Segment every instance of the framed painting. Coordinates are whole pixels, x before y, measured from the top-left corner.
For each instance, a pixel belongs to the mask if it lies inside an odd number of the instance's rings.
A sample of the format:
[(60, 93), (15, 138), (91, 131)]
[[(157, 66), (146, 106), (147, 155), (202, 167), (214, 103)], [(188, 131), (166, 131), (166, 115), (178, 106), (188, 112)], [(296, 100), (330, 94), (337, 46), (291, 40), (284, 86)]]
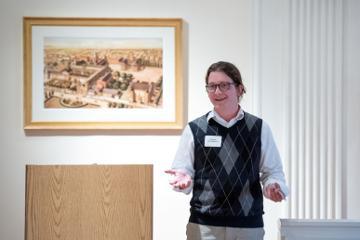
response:
[(181, 129), (184, 123), (183, 110), (182, 49), (182, 19), (139, 19), (59, 18), (23, 17), (24, 44), (24, 130), (46, 129), (177, 129)]

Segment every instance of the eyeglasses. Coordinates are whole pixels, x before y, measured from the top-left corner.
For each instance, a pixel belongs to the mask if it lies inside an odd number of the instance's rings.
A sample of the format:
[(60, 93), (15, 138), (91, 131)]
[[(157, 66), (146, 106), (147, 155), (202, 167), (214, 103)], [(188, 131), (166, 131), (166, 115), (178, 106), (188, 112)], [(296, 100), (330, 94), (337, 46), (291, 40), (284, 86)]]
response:
[(208, 93), (209, 92), (215, 92), (217, 88), (218, 87), (221, 92), (224, 92), (229, 90), (231, 85), (235, 85), (235, 83), (233, 82), (222, 82), (218, 84), (209, 84), (205, 86)]

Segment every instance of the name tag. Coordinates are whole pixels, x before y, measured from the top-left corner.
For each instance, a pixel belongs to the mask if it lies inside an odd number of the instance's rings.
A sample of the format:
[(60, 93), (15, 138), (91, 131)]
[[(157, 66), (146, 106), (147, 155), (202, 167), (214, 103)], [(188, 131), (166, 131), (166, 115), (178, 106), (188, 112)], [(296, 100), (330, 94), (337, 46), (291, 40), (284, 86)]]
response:
[(205, 138), (205, 144), (204, 142), (205, 147), (221, 147), (222, 141), (222, 137), (220, 136), (210, 135), (206, 135)]

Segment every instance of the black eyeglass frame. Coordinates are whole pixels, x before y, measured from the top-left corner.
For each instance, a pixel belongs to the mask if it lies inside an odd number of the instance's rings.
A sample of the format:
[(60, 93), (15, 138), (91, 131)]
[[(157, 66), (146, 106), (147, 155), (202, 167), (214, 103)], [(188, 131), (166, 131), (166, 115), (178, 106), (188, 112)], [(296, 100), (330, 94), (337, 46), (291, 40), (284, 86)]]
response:
[(218, 84), (209, 84), (205, 85), (206, 91), (210, 93), (211, 92), (215, 92), (218, 87), (221, 92), (225, 92), (229, 90), (231, 85), (233, 85), (237, 86), (238, 84), (234, 82), (222, 82)]

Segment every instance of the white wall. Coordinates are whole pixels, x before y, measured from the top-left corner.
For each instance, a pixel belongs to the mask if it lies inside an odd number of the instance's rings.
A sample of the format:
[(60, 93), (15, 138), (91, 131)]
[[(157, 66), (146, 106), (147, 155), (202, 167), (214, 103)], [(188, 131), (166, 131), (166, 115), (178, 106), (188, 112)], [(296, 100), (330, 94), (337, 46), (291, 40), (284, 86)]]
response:
[[(284, 157), (283, 149), (284, 111), (285, 107), (283, 99), (283, 68), (284, 46), (286, 39), (283, 37), (286, 31), (284, 19), (286, 19), (286, 5), (283, 0), (253, 0), (253, 43), (254, 41), (253, 50), (253, 105), (254, 113), (262, 118), (270, 125), (276, 142), (277, 142), (281, 156)], [(264, 209), (265, 213), (264, 218), (265, 223), (266, 239), (277, 239), (277, 235), (278, 223), (277, 219), (281, 217), (286, 217), (286, 203), (276, 204), (266, 199), (264, 203)], [(284, 164), (284, 169), (287, 167)]]
[(346, 167), (347, 173), (344, 180), (346, 181), (347, 185), (346, 189), (347, 203), (343, 208), (348, 218), (360, 218), (360, 211), (359, 204), (360, 200), (359, 181), (359, 175), (360, 163), (359, 159), (360, 155), (360, 85), (360, 71), (359, 67), (360, 59), (360, 49), (359, 45), (360, 41), (360, 30), (359, 26), (360, 22), (360, 18), (359, 14), (360, 10), (360, 1), (352, 0), (345, 1), (344, 16), (344, 67), (344, 96), (345, 108), (342, 114), (344, 114), (345, 124), (344, 128), (345, 132), (345, 136), (344, 149), (347, 166)]
[[(251, 1), (228, 0), (222, 3), (216, 0), (179, 1), (157, 0), (150, 1), (142, 0), (134, 0), (130, 1), (112, 0), (101, 1), (69, 0), (56, 1), (50, 0), (6, 0), (0, 2), (0, 41), (1, 51), (0, 66), (2, 90), (0, 96), (1, 115), (0, 120), (0, 226), (0, 238), (6, 240), (24, 239), (25, 181), (25, 164), (91, 164), (154, 163), (154, 239), (159, 240), (185, 240), (185, 228), (189, 213), (189, 197), (172, 191), (168, 185), (168, 177), (162, 172), (170, 166), (179, 140), (179, 135), (149, 135), (145, 136), (103, 135), (89, 133), (78, 135), (66, 135), (26, 136), (23, 130), (23, 99), (22, 16), (75, 17), (114, 17), (123, 18), (127, 17), (182, 18), (184, 22), (184, 79), (187, 83), (188, 120), (192, 119), (208, 111), (210, 107), (204, 89), (204, 75), (207, 68), (212, 62), (222, 59), (233, 62), (239, 66), (250, 89), (251, 73), (251, 11)], [(251, 93), (245, 97), (251, 100)]]
[[(341, 172), (343, 177), (341, 189), (342, 195), (337, 192), (334, 198), (342, 204), (340, 216), (344, 218), (360, 218), (360, 209), (358, 205), (360, 198), (358, 179), (360, 150), (359, 146), (360, 142), (360, 110), (359, 106), (360, 98), (360, 74), (359, 63), (360, 50), (359, 46), (360, 38), (359, 18), (360, 1), (352, 0), (331, 0), (327, 1), (318, 1), (316, 6), (321, 6), (328, 10), (328, 6), (338, 6), (343, 8), (327, 13), (339, 15), (329, 15), (330, 18), (342, 17), (340, 29), (340, 38), (328, 40), (342, 44), (340, 50), (334, 48), (335, 55), (322, 56), (321, 61), (326, 62), (334, 56), (338, 57), (333, 62), (340, 65), (336, 65), (329, 71), (337, 75), (340, 68), (340, 80), (335, 76), (340, 86), (336, 85), (335, 94), (329, 99), (336, 104), (330, 108), (339, 110), (330, 116), (326, 121), (338, 124), (337, 119), (342, 122), (340, 135), (343, 141), (339, 143), (342, 157), (339, 161), (342, 168)], [(255, 26), (255, 45), (254, 50), (255, 55), (254, 68), (253, 80), (255, 100), (255, 108), (271, 125), (283, 156), (287, 149), (289, 144), (283, 136), (288, 134), (286, 123), (283, 119), (287, 119), (285, 106), (287, 101), (286, 87), (289, 83), (288, 74), (289, 70), (284, 68), (289, 65), (287, 58), (298, 59), (309, 53), (301, 49), (299, 54), (303, 56), (289, 56), (289, 41), (289, 17), (291, 13), (289, 6), (313, 6), (314, 2), (305, 0), (255, 0), (256, 9), (254, 18)], [(327, 88), (334, 76), (329, 75), (322, 86)], [(328, 174), (328, 179), (332, 181), (332, 172), (322, 168), (322, 172)], [(303, 189), (308, 197), (312, 187)], [(314, 87), (313, 91), (320, 91), (314, 86), (319, 86), (319, 83), (311, 82)], [(301, 86), (309, 80), (305, 79), (296, 86)], [(308, 97), (306, 91), (300, 93), (304, 98)], [(310, 23), (315, 18), (311, 18), (309, 23), (314, 25), (317, 23)], [(336, 99), (336, 96), (342, 96), (342, 99)], [(307, 167), (306, 172), (313, 171)], [(319, 107), (325, 107), (328, 102)], [(299, 35), (300, 41), (304, 40)], [(312, 11), (308, 7), (306, 11)], [(313, 81), (321, 81), (319, 78)], [(333, 149), (329, 149), (330, 155)], [(309, 110), (306, 115), (311, 114)], [(295, 159), (288, 159), (289, 162)], [(342, 108), (338, 108), (339, 104)]]
[[(23, 114), (22, 93), (23, 89), (22, 36), (22, 16), (80, 17), (167, 17), (182, 18), (184, 22), (184, 77), (187, 84), (186, 92), (188, 105), (187, 110), (188, 120), (193, 119), (208, 110), (210, 106), (204, 90), (204, 75), (208, 65), (215, 61), (222, 59), (233, 62), (240, 67), (248, 90), (244, 100), (244, 105), (247, 110), (260, 113), (271, 126), (282, 154), (285, 146), (282, 129), (283, 125), (281, 114), (277, 114), (277, 107), (283, 108), (283, 79), (277, 78), (281, 73), (281, 56), (276, 55), (282, 44), (280, 34), (283, 26), (281, 14), (287, 9), (281, 9), (283, 0), (260, 1), (264, 5), (263, 14), (264, 19), (273, 16), (271, 22), (264, 22), (267, 43), (271, 47), (263, 49), (264, 63), (269, 63), (273, 58), (275, 68), (265, 67), (266, 72), (259, 73), (258, 42), (254, 42), (254, 21), (260, 17), (254, 9), (253, 0), (194, 0), (157, 0), (149, 1), (143, 0), (123, 1), (119, 0), (93, 1), (14, 0), (10, 1), (0, 1), (0, 72), (2, 89), (0, 96), (0, 238), (6, 240), (19, 240), (24, 238), (25, 164), (96, 164), (149, 163), (154, 164), (154, 239), (159, 240), (171, 239), (178, 240), (185, 240), (185, 227), (188, 216), (188, 203), (189, 197), (170, 191), (163, 171), (170, 166), (179, 139), (179, 135), (108, 135), (92, 133), (77, 135), (68, 135), (26, 136), (22, 128)], [(360, 167), (358, 159), (360, 155), (359, 139), (360, 125), (359, 61), (360, 51), (358, 45), (360, 39), (359, 18), (360, 2), (355, 0), (346, 0), (344, 6), (345, 26), (344, 45), (344, 95), (345, 109), (341, 114), (346, 114), (343, 128), (345, 136), (344, 148), (346, 168), (345, 181), (346, 193), (344, 207), (349, 218), (360, 218), (360, 211), (357, 205), (360, 200), (357, 181), (357, 171)], [(266, 239), (275, 239), (277, 232), (277, 219), (283, 211), (283, 205), (276, 205), (265, 201), (265, 211)], [(266, 81), (262, 83), (256, 82), (260, 73)]]

